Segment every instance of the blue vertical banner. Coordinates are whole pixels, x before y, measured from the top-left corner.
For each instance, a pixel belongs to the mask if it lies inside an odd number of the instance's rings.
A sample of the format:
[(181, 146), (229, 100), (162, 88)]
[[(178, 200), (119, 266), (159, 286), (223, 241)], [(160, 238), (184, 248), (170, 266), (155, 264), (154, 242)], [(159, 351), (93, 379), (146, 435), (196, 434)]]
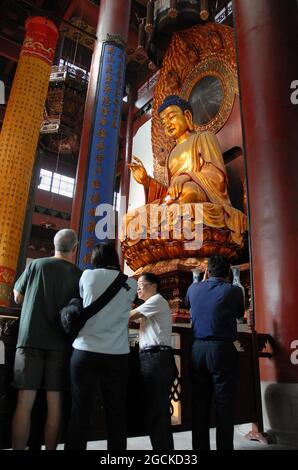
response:
[(125, 50), (117, 45), (106, 42), (102, 47), (101, 62), (97, 87), (97, 96), (96, 100), (93, 127), (90, 140), (89, 163), (85, 196), (83, 205), (82, 220), (80, 235), (79, 266), (83, 269), (90, 268), (91, 252), (95, 244), (105, 241), (111, 237), (111, 226), (108, 226), (114, 214), (112, 210), (114, 195), (114, 188), (118, 150), (118, 142), (122, 107), (125, 67)]

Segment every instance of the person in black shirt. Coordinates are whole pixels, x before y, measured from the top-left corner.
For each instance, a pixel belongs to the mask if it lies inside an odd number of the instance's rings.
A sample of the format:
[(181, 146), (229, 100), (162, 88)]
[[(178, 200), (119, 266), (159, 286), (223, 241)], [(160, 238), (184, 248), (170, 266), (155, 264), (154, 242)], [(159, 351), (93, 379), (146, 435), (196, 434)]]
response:
[(193, 422), (192, 433), (193, 450), (210, 450), (209, 424), (213, 390), (215, 398), (216, 418), (216, 442), (217, 450), (233, 450), (234, 408), (237, 384), (238, 354), (233, 343), (236, 339), (237, 328), (236, 319), (244, 316), (244, 301), (243, 294), (240, 288), (232, 285), (228, 282), (230, 269), (229, 261), (221, 255), (212, 255), (208, 262), (209, 279), (191, 285), (187, 292), (187, 300), (190, 304), (193, 336), (192, 355), (191, 363), (192, 367)]

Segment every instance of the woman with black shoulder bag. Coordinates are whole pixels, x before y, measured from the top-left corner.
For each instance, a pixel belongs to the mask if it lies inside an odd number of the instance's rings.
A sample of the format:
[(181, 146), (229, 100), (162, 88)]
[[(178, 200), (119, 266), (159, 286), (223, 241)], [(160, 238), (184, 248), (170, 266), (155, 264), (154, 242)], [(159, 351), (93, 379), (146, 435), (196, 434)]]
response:
[[(127, 278), (122, 286), (114, 296), (102, 309), (88, 320), (80, 331), (73, 343), (73, 352), (71, 360), (71, 381), (72, 403), (71, 414), (65, 447), (66, 450), (85, 450), (88, 438), (88, 431), (97, 379), (100, 383), (106, 419), (108, 450), (126, 450), (126, 398), (128, 381), (129, 365), (128, 318), (131, 306), (136, 294), (136, 280)], [(84, 308), (96, 301), (100, 296), (104, 297), (112, 284), (116, 282), (120, 272), (119, 259), (113, 244), (99, 244), (94, 247), (91, 260), (94, 269), (84, 271), (80, 280), (80, 294), (83, 300)]]

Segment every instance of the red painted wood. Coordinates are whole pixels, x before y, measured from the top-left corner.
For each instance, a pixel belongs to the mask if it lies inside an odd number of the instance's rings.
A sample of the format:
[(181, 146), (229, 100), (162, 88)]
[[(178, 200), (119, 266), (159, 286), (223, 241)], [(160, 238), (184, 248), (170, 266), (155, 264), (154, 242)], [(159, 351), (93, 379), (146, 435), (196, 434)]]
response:
[[(130, 171), (128, 165), (132, 159), (132, 154), (134, 131), (135, 106), (135, 102), (137, 95), (136, 89), (132, 83), (128, 96), (128, 110), (126, 123), (125, 142), (125, 159), (121, 166), (121, 170), (120, 193), (121, 197), (119, 215), (119, 224), (121, 224), (124, 216), (128, 209), (128, 205), (130, 184)], [(117, 238), (117, 247), (120, 261), (122, 269), (124, 266), (124, 262), (119, 242)]]
[(32, 216), (32, 226), (34, 225), (41, 226), (45, 224), (51, 224), (53, 229), (58, 231), (64, 228), (69, 228), (70, 222), (69, 220), (64, 220), (64, 219), (48, 215), (44, 215), (36, 212), (34, 212)]
[(105, 40), (107, 33), (112, 34), (120, 34), (127, 42), (128, 36), (129, 25), (131, 6), (131, 0), (122, 0), (120, 3), (119, 0), (101, 0), (100, 4), (99, 19), (97, 30), (97, 36), (100, 41)]
[(282, 3), (278, 0), (234, 0), (242, 117), (245, 137), (245, 152), (248, 182), (248, 192), (254, 300), (257, 326), (257, 331), (270, 333), (276, 341), (276, 350), (273, 360), (267, 360), (267, 367), (262, 373), (262, 380), (275, 380), (279, 382), (298, 382), (298, 374), (297, 365), (293, 365), (290, 360), (292, 342), (298, 339), (298, 325), (297, 316), (298, 294), (297, 285), (298, 271), (297, 255), (298, 237), (298, 187), (297, 183), (298, 167), (297, 151), (298, 147), (298, 106), (291, 103), (290, 96), (291, 92), (290, 85), (293, 80), (298, 79), (296, 5), (296, 0), (288, 0)]
[(20, 52), (22, 46), (14, 41), (7, 38), (5, 38), (1, 36), (0, 41), (0, 56), (4, 57), (13, 61), (16, 62), (18, 61)]
[(130, 177), (130, 171), (128, 165), (131, 161), (132, 157), (133, 137), (133, 132), (135, 112), (135, 107), (134, 105), (136, 97), (136, 91), (132, 86), (131, 90), (129, 94), (129, 108), (127, 117), (126, 132), (125, 162), (123, 166), (123, 171), (121, 179), (121, 196), (126, 198), (125, 207), (122, 207), (123, 215), (127, 212), (128, 206), (129, 191)]
[(239, 96), (236, 94), (235, 99), (231, 113), (227, 121), (223, 127), (216, 135), (219, 141), (221, 149), (223, 153), (232, 148), (236, 146), (242, 148), (243, 146), (243, 142), (241, 122)]
[(45, 190), (37, 189), (35, 195), (35, 199), (34, 204), (40, 206), (50, 209), (52, 209), (64, 212), (71, 213), (72, 199), (68, 197), (50, 192)]

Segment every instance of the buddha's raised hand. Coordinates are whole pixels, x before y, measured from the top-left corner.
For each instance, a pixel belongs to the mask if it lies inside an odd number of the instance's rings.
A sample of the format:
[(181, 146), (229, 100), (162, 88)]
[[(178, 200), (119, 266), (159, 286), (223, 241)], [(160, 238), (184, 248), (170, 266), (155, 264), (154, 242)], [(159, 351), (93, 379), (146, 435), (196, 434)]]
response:
[(131, 158), (133, 159), (132, 163), (128, 164), (129, 169), (131, 170), (134, 178), (137, 182), (145, 186), (147, 186), (148, 182), (148, 176), (145, 168), (142, 162), (138, 157), (134, 156)]

